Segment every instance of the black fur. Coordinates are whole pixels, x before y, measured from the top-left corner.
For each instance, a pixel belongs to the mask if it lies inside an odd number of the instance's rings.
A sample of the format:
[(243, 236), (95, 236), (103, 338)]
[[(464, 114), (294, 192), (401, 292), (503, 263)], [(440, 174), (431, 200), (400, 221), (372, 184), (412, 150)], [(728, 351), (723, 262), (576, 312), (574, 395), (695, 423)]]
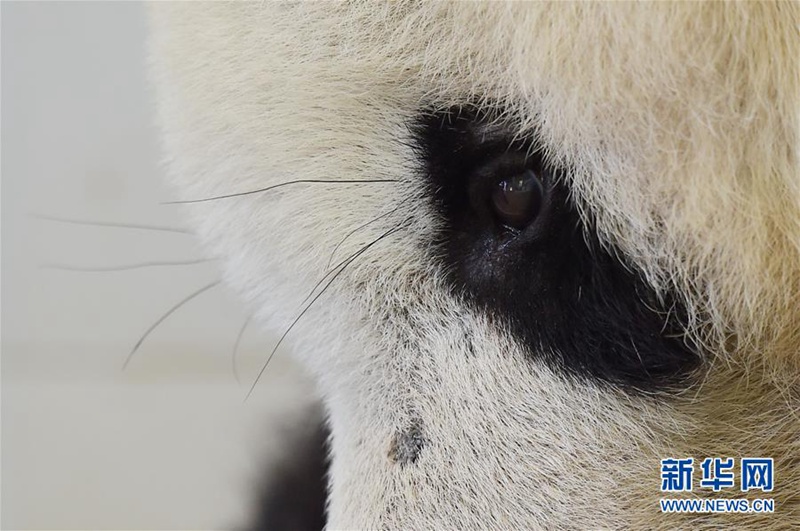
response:
[(276, 467), (269, 471), (268, 480), (262, 491), (261, 499), (254, 519), (250, 527), (251, 531), (318, 531), (323, 530), (326, 522), (327, 477), (328, 462), (327, 451), (328, 428), (323, 422), (319, 422), (311, 429), (301, 430), (294, 434), (291, 444), (287, 444), (287, 452), (291, 453)]
[[(675, 300), (659, 301), (651, 288), (618, 255), (603, 248), (594, 231), (583, 224), (566, 188), (563, 170), (548, 167), (535, 138), (515, 139), (491, 114), (460, 107), (449, 111), (424, 113), (413, 128), (426, 179), (431, 183), (431, 196), (444, 221), (438, 238), (432, 247), (435, 258), (441, 263), (455, 292), (481, 309), (536, 355), (568, 373), (644, 391), (663, 390), (680, 384), (699, 363), (699, 355), (681, 339), (683, 313)], [(490, 204), (491, 191), (499, 180), (530, 168), (540, 175), (545, 189), (542, 210), (532, 223), (519, 232), (498, 223)]]

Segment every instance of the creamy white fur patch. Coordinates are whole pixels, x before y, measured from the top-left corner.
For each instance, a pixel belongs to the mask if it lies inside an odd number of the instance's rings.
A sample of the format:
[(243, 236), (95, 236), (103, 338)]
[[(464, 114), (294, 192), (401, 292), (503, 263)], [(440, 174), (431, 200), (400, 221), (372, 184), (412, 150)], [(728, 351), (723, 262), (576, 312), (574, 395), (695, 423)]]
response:
[[(297, 179), (383, 179), (397, 182), (346, 184), (296, 184), (265, 193), (189, 205), (187, 211), (209, 249), (226, 260), (226, 279), (253, 305), (265, 325), (285, 330), (337, 251), (334, 265), (398, 226), (351, 263), (293, 330), (298, 355), (317, 377), (333, 430), (330, 527), (473, 528), (718, 528), (726, 517), (704, 517), (690, 523), (658, 512), (660, 458), (671, 456), (774, 456), (778, 477), (776, 515), (730, 517), (741, 527), (781, 529), (800, 524), (798, 384), (800, 373), (800, 176), (798, 169), (800, 114), (800, 11), (795, 3), (689, 4), (204, 4), (160, 4), (153, 7), (153, 69), (170, 175), (180, 199), (196, 199), (257, 189)], [(547, 157), (570, 168), (569, 185), (585, 219), (594, 221), (602, 242), (617, 249), (659, 291), (676, 290), (690, 309), (690, 332), (708, 348), (706, 370), (698, 382), (679, 396), (630, 396), (602, 385), (572, 381), (530, 358), (501, 327), (451, 297), (426, 250), (440, 221), (429, 205), (407, 126), (422, 109), (473, 103), (500, 104), (508, 111), (503, 119), (523, 134), (536, 128), (545, 143)], [(426, 442), (413, 466), (399, 466), (389, 456), (396, 433), (419, 423)]]

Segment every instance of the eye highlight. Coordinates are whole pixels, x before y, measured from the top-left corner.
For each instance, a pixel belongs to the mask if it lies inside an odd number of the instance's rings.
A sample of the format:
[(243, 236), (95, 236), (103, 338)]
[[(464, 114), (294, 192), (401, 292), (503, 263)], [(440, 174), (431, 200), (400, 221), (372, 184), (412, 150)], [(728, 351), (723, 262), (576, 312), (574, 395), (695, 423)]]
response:
[(491, 208), (497, 220), (505, 226), (519, 230), (523, 229), (536, 219), (541, 210), (544, 193), (543, 184), (534, 170), (526, 169), (521, 173), (509, 178), (499, 181), (491, 193)]

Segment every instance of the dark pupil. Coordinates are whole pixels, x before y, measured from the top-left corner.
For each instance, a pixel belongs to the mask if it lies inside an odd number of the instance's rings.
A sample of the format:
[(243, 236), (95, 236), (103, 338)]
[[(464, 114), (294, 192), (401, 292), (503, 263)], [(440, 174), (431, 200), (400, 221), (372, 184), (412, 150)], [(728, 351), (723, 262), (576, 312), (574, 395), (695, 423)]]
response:
[(492, 207), (499, 221), (505, 225), (518, 229), (523, 229), (535, 219), (541, 208), (543, 193), (542, 184), (533, 170), (528, 169), (516, 176), (500, 181), (492, 192)]

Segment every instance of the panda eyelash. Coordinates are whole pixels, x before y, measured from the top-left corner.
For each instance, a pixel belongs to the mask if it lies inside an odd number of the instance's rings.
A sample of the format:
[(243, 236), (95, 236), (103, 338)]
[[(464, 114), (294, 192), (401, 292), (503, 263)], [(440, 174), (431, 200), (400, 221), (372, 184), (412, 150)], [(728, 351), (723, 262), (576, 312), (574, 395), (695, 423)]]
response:
[(342, 180), (306, 179), (298, 179), (273, 185), (263, 188), (244, 192), (240, 192), (198, 199), (171, 201), (161, 203), (166, 205), (177, 204), (186, 204), (199, 203), (232, 198), (262, 193), (290, 185), (299, 184), (345, 184), (386, 183), (394, 183), (399, 181), (396, 179), (364, 179)]

